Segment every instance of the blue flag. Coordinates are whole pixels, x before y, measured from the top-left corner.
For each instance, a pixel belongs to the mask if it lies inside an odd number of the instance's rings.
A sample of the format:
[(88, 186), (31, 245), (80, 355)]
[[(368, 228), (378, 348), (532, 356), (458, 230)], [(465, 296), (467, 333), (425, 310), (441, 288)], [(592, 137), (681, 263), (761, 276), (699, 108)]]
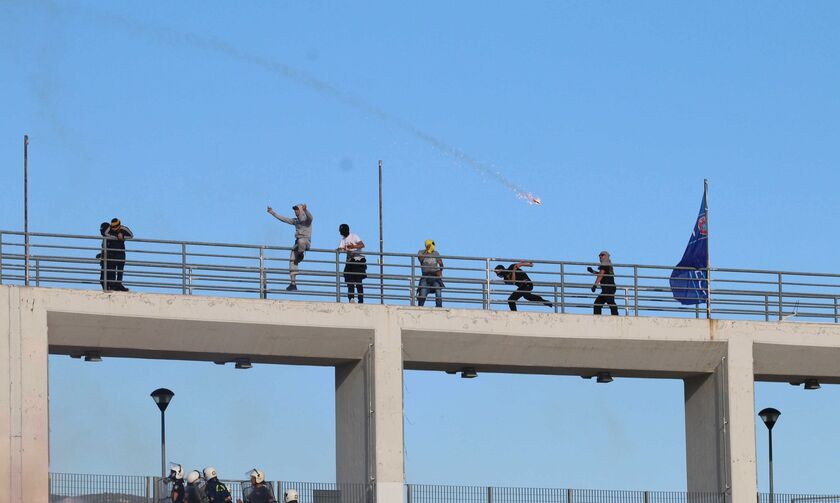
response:
[(706, 302), (708, 295), (707, 271), (705, 270), (708, 266), (708, 239), (706, 194), (704, 193), (700, 210), (691, 237), (685, 250), (684, 254), (677, 267), (693, 268), (691, 269), (674, 269), (670, 277), (670, 285), (675, 299), (683, 305), (694, 305)]

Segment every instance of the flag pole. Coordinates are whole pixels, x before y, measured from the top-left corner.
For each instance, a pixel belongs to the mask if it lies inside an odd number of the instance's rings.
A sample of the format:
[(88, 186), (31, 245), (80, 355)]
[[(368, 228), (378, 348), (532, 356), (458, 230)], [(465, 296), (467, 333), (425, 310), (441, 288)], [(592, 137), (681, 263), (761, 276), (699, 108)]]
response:
[(28, 135), (24, 135), (23, 143), (24, 155), (24, 237), (25, 261), (24, 282), (25, 286), (29, 286), (30, 280), (30, 242), (28, 221), (28, 146), (29, 142)]
[(384, 273), (383, 250), (383, 213), (382, 190), (382, 160), (379, 160), (378, 166), (379, 180), (379, 259), (380, 281), (380, 303), (384, 305)]
[(705, 212), (707, 232), (706, 242), (707, 260), (706, 264), (707, 274), (707, 288), (706, 311), (707, 319), (711, 319), (711, 306), (712, 298), (711, 285), (710, 252), (709, 246), (710, 234), (708, 200), (708, 179), (704, 179), (704, 190)]

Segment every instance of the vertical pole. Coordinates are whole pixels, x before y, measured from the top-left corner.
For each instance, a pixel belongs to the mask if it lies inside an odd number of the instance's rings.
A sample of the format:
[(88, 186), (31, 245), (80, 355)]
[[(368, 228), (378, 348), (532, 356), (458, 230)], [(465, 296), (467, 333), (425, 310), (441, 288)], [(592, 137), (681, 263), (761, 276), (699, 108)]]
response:
[(40, 287), (40, 259), (36, 258), (35, 261), (35, 285), (36, 287)]
[(624, 287), (624, 300), (625, 312), (625, 316), (629, 316), (629, 298), (628, 289)]
[(707, 259), (706, 270), (707, 274), (706, 283), (707, 292), (706, 309), (706, 313), (707, 319), (711, 319), (712, 311), (712, 296), (711, 279), (710, 256), (710, 250), (709, 246), (710, 236), (709, 215), (708, 192), (708, 179), (704, 179), (704, 192), (705, 210), (707, 234), (706, 237)]
[(265, 251), (263, 246), (259, 246), (259, 279), (260, 299), (267, 299), (267, 284), (265, 268)]
[(384, 273), (383, 250), (383, 221), (382, 178), (382, 162), (380, 159), (378, 164), (379, 172), (379, 243), (380, 289), (380, 303), (384, 305)]
[(162, 445), (161, 454), (161, 477), (164, 478), (166, 477), (166, 465), (165, 458), (166, 460), (165, 451), (165, 412), (161, 409), (161, 441)]
[(485, 258), (485, 281), (487, 300), (485, 309), (492, 310), (492, 299), (490, 267), (491, 267), (490, 258)]
[(765, 295), (764, 297), (765, 317), (765, 321), (769, 321), (769, 296)]
[[(0, 232), (0, 285), (2, 285), (3, 281), (3, 276), (2, 272), (3, 266), (3, 255), (2, 251), (3, 245), (3, 234), (4, 233)], [(836, 298), (835, 300), (835, 306), (836, 304)], [(836, 307), (835, 310), (836, 312)]]
[(782, 276), (781, 272), (777, 274), (778, 298), (778, 319), (780, 322), (783, 318), (783, 297)]
[(634, 264), (633, 268), (634, 280), (634, 316), (638, 317), (639, 313), (639, 307), (638, 272), (638, 266)]
[(411, 259), (411, 266), (410, 289), (409, 295), (410, 301), (410, 305), (415, 307), (416, 303), (416, 263), (415, 261), (416, 257), (412, 256)]
[(560, 266), (560, 312), (565, 314), (565, 268), (563, 263), (561, 263)]
[(335, 254), (336, 258), (335, 263), (335, 271), (336, 293), (336, 302), (340, 303), (341, 299), (340, 284), (340, 251), (336, 250)]
[(769, 503), (774, 503), (774, 492), (773, 469), (773, 458), (772, 435), (772, 428), (768, 428), (769, 442), (769, 484), (770, 498)]
[[(834, 296), (834, 322), (836, 323), (840, 322), (840, 320), (838, 320), (838, 298)], [(2, 244), (2, 236), (0, 233), (0, 247)]]
[(492, 488), (493, 487), (489, 486), (487, 488), (487, 503), (492, 503), (493, 500), (492, 495)]
[(558, 299), (558, 285), (555, 284), (553, 290), (554, 290), (553, 294), (554, 296), (553, 300), (554, 308), (554, 312), (557, 313), (559, 312)]
[(193, 268), (191, 265), (188, 269), (188, 294), (191, 295), (193, 294)]
[(30, 266), (29, 262), (30, 258), (30, 242), (28, 220), (28, 141), (28, 135), (24, 135), (24, 229), (25, 251), (25, 286), (29, 286), (30, 276)]
[(187, 268), (186, 247), (186, 243), (182, 243), (181, 247), (182, 277), (182, 294), (187, 295)]

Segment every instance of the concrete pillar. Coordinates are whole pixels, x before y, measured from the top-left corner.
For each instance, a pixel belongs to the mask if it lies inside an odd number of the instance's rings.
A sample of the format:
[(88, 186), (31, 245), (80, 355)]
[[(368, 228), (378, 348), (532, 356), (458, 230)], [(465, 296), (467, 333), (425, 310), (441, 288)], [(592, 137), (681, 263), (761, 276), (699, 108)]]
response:
[(336, 476), (339, 483), (360, 483), (369, 481), (374, 483), (377, 502), (402, 501), (404, 481), (403, 416), (403, 375), (401, 331), (391, 310), (382, 310), (376, 323), (373, 341), (365, 358), (359, 361), (342, 365), (336, 367)]
[(12, 502), (37, 501), (47, 501), (49, 490), (48, 359), (47, 324), (46, 311), (42, 305), (38, 305), (28, 293), (30, 289), (0, 287), (0, 406), (2, 410), (0, 417), (0, 500)]
[(756, 480), (754, 414), (754, 389), (752, 340), (748, 338), (730, 337), (727, 347), (727, 354), (714, 373), (684, 379), (687, 470), (688, 492), (726, 493), (731, 503), (754, 503), (757, 489)]

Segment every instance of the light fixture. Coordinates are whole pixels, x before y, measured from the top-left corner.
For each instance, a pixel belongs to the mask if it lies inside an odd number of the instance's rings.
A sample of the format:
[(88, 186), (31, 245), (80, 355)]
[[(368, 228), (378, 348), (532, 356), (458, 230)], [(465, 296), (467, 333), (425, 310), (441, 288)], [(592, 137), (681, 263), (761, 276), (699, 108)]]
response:
[(448, 374), (452, 375), (457, 373), (457, 371), (455, 370), (445, 370), (445, 373)]
[(773, 408), (766, 408), (761, 410), (758, 414), (764, 423), (768, 430), (772, 430), (772, 429), (781, 413), (777, 409)]
[(96, 351), (88, 351), (84, 353), (84, 361), (87, 362), (101, 362), (102, 360), (100, 353)]
[(150, 394), (154, 401), (157, 405), (161, 412), (165, 411), (175, 393), (170, 390), (165, 388), (158, 388)]
[(477, 377), (477, 372), (475, 368), (476, 367), (464, 367), (461, 371), (461, 378), (473, 378)]
[(599, 383), (609, 383), (613, 381), (613, 379), (610, 373), (608, 372), (600, 372), (597, 374), (597, 378), (596, 382)]
[(252, 365), (250, 359), (246, 358), (238, 358), (237, 360), (236, 358), (235, 368), (238, 369), (248, 369), (252, 368)]
[(821, 387), (817, 379), (811, 378), (810, 379), (806, 379), (804, 383), (804, 389), (807, 390), (816, 390), (821, 388)]

